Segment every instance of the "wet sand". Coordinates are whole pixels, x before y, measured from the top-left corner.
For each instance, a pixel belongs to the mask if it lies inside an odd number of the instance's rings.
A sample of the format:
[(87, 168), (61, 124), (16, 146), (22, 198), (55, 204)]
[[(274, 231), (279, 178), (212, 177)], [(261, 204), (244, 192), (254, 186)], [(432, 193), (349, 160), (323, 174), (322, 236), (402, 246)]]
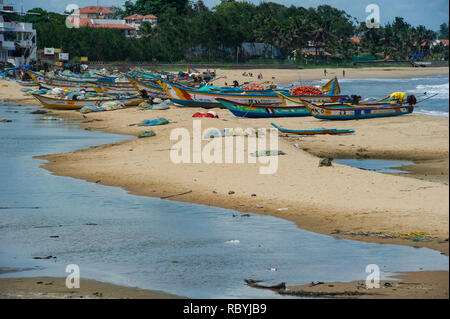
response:
[[(379, 284), (379, 288), (374, 288), (368, 289), (365, 281), (341, 282), (327, 282), (315, 285), (307, 284), (287, 287), (294, 295), (303, 292), (324, 294), (323, 297), (368, 299), (449, 299), (449, 293), (448, 287), (449, 277), (449, 271), (419, 271), (417, 272), (411, 272), (401, 273), (391, 277), (396, 280), (381, 280)], [(330, 292), (330, 296), (325, 294)]]
[(184, 299), (184, 297), (173, 295), (158, 291), (145, 290), (133, 287), (120, 286), (102, 282), (80, 278), (80, 288), (67, 288), (66, 283), (66, 278), (46, 277), (30, 277), (28, 278), (0, 278), (0, 299)]
[[(448, 287), (449, 277), (449, 271), (419, 271), (402, 273), (392, 276), (392, 280), (381, 280), (378, 288), (367, 289), (365, 280), (361, 280), (349, 282), (319, 282), (288, 286), (286, 290), (272, 290), (288, 296), (332, 298), (373, 299), (449, 299), (449, 293)], [(0, 299), (185, 299), (185, 297), (131, 287), (120, 286), (92, 280), (80, 279), (80, 288), (66, 288), (65, 278), (47, 277), (30, 277), (28, 278), (0, 278)]]

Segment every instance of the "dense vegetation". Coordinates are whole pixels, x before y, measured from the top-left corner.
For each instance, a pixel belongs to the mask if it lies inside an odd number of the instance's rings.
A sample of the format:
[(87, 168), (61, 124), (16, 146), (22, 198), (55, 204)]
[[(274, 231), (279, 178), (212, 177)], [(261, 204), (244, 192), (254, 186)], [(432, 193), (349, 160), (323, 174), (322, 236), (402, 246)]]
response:
[[(284, 59), (293, 56), (292, 51), (306, 46), (308, 42), (316, 44), (324, 43), (332, 61), (349, 61), (354, 55), (373, 55), (380, 59), (389, 56), (391, 60), (404, 60), (409, 54), (420, 53), (432, 58), (448, 58), (448, 48), (439, 45), (430, 50), (429, 45), (433, 39), (448, 39), (448, 24), (442, 24), (438, 33), (421, 26), (413, 27), (400, 17), (379, 28), (368, 29), (364, 23), (360, 23), (343, 11), (327, 5), (321, 5), (316, 8), (288, 7), (276, 3), (266, 2), (256, 5), (250, 3), (232, 0), (224, 0), (216, 7), (209, 9), (202, 1), (174, 0), (137, 0), (133, 2), (127, 0), (122, 8), (114, 8), (118, 18), (137, 13), (142, 14), (153, 14), (158, 16), (158, 24), (152, 28), (150, 24), (141, 26), (140, 31), (142, 37), (138, 39), (126, 38), (123, 32), (118, 30), (85, 28), (71, 29), (65, 27), (65, 16), (38, 9), (29, 10), (41, 14), (33, 17), (38, 34), (38, 48), (51, 47), (61, 48), (72, 57), (87, 56), (89, 60), (174, 62), (189, 61), (243, 61), (243, 56), (239, 57), (239, 48), (242, 42), (263, 42), (275, 45), (281, 52)], [(297, 62), (327, 62), (317, 49), (318, 56), (313, 57), (297, 56)], [(362, 37), (360, 45), (350, 41), (349, 37)], [(201, 55), (192, 55), (192, 48), (201, 48)]]

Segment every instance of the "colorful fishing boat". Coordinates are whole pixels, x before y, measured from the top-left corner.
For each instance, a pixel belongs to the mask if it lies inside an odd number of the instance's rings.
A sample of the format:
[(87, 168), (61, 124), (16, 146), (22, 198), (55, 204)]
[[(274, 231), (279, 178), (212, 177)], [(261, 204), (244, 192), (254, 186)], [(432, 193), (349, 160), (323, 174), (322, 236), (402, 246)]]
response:
[(311, 115), (307, 109), (303, 106), (288, 106), (271, 104), (265, 105), (252, 105), (235, 102), (227, 99), (221, 98), (216, 98), (217, 101), (226, 108), (237, 117), (257, 118), (280, 117), (294, 117), (309, 116)]
[(125, 75), (125, 78), (127, 78), (134, 88), (138, 93), (144, 96), (147, 94), (148, 96), (162, 98), (167, 99), (168, 97), (161, 87), (156, 81), (149, 79), (145, 81), (141, 78), (134, 77), (130, 75)]
[(288, 129), (280, 127), (273, 123), (271, 123), (271, 125), (278, 129), (280, 132), (289, 134), (306, 135), (311, 135), (328, 134), (332, 135), (345, 134), (350, 134), (355, 132), (354, 130), (346, 129), (336, 129), (318, 128), (314, 128), (306, 130), (298, 130)]
[[(283, 102), (274, 91), (256, 93), (249, 91), (238, 93), (231, 93), (207, 91), (203, 91), (198, 89), (190, 88), (170, 82), (160, 78), (155, 79), (173, 102), (185, 106), (201, 107), (205, 108), (224, 107), (217, 99), (225, 99), (240, 104), (256, 106), (259, 105), (279, 105)], [(336, 102), (343, 98), (349, 98), (345, 95), (329, 95), (324, 94), (320, 95), (312, 95), (302, 96), (303, 99), (319, 102)], [(288, 112), (286, 113), (291, 113), (292, 110)]]
[(321, 106), (305, 100), (304, 102), (306, 107), (313, 117), (320, 119), (337, 120), (368, 119), (367, 118), (385, 117), (396, 116), (412, 113), (414, 109), (414, 105), (408, 105), (384, 103), (365, 105), (361, 104), (357, 105), (339, 107), (339, 105), (329, 106)]
[(26, 72), (32, 79), (37, 84), (41, 87), (46, 87), (52, 89), (57, 87), (60, 88), (83, 89), (90, 89), (106, 93), (135, 93), (136, 91), (130, 82), (116, 82), (94, 81), (70, 80), (59, 78), (55, 78), (49, 77), (40, 73), (27, 70)]
[(66, 99), (51, 97), (39, 94), (32, 94), (32, 96), (38, 100), (44, 107), (49, 109), (68, 110), (77, 110), (87, 105), (92, 105), (99, 106), (105, 102), (118, 102), (122, 103), (126, 106), (136, 106), (145, 101), (142, 97), (136, 94), (136, 95), (124, 98), (105, 98), (101, 99), (99, 98), (74, 100), (70, 99)]

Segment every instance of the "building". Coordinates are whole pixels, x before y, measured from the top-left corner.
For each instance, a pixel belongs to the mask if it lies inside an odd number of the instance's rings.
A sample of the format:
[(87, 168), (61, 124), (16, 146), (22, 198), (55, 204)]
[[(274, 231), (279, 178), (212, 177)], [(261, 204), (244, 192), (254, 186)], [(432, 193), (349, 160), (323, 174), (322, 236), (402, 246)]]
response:
[(79, 14), (78, 12), (80, 18), (99, 19), (113, 19), (114, 13), (113, 11), (105, 7), (101, 6), (88, 6), (83, 8), (79, 9)]
[(139, 29), (139, 26), (144, 22), (148, 22), (153, 26), (155, 26), (157, 22), (157, 17), (151, 14), (143, 16), (144, 15), (137, 14), (136, 14), (129, 16), (124, 18), (124, 19), (128, 25), (131, 25)]
[(127, 25), (131, 26), (135, 28), (136, 32), (135, 37), (140, 37), (138, 32), (140, 27), (142, 23), (146, 22), (150, 23), (153, 28), (156, 25), (157, 21), (157, 17), (151, 14), (147, 15), (134, 14), (126, 17), (124, 19)]
[(0, 63), (9, 63), (17, 66), (25, 64), (29, 64), (37, 59), (37, 40), (36, 31), (31, 23), (25, 23), (13, 21), (11, 19), (12, 13), (15, 11), (14, 6), (10, 1), (0, 0)]
[(308, 42), (307, 46), (303, 47), (302, 50), (303, 54), (307, 56), (317, 56), (315, 55), (331, 56), (331, 54), (330, 53), (326, 51), (326, 44), (321, 42), (308, 41)]
[(76, 27), (82, 27), (103, 28), (124, 30), (123, 31), (127, 37), (139, 37), (138, 31), (140, 26), (143, 22), (148, 22), (152, 24), (153, 27), (157, 22), (157, 17), (153, 15), (147, 15), (143, 16), (138, 14), (132, 15), (123, 19), (114, 19), (114, 12), (106, 7), (100, 6), (88, 6), (73, 12), (69, 18), (70, 22)]

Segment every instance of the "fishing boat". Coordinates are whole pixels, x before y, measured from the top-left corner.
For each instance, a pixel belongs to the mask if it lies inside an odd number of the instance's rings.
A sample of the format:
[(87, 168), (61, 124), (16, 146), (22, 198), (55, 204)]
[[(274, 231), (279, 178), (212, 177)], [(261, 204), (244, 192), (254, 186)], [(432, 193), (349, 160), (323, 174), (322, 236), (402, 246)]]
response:
[[(261, 105), (278, 105), (282, 104), (282, 101), (273, 90), (262, 92), (257, 92), (247, 91), (239, 93), (230, 93), (211, 91), (207, 91), (191, 88), (176, 84), (160, 78), (155, 78), (158, 83), (166, 93), (169, 98), (173, 102), (183, 106), (188, 106), (208, 108), (220, 107), (223, 108), (223, 105), (217, 100), (218, 98), (223, 99), (241, 104), (245, 104), (254, 106)], [(323, 94), (321, 95), (312, 95), (300, 96), (304, 99), (320, 102), (336, 102), (342, 98), (349, 98), (345, 95)]]
[(35, 83), (41, 87), (44, 87), (52, 89), (57, 87), (60, 88), (83, 89), (90, 89), (94, 90), (98, 92), (111, 93), (135, 93), (136, 89), (132, 86), (130, 82), (117, 82), (95, 81), (69, 80), (64, 79), (60, 78), (55, 78), (49, 77), (40, 73), (27, 70), (25, 72), (30, 76)]
[(298, 130), (288, 129), (280, 127), (273, 123), (271, 123), (271, 125), (278, 129), (280, 132), (289, 134), (306, 135), (311, 135), (328, 134), (332, 135), (345, 134), (350, 134), (355, 132), (354, 130), (346, 129), (338, 129), (318, 128), (314, 128), (306, 130)]
[(160, 85), (156, 83), (157, 82), (149, 79), (145, 81), (141, 78), (134, 77), (130, 75), (127, 74), (123, 76), (129, 80), (129, 81), (137, 92), (142, 95), (145, 96), (145, 94), (152, 97), (156, 97), (166, 99), (168, 98), (167, 94), (164, 92)]
[(99, 99), (101, 98), (71, 100), (73, 99), (66, 99), (51, 97), (39, 94), (32, 94), (32, 96), (38, 100), (44, 107), (49, 109), (68, 110), (77, 110), (82, 108), (87, 105), (92, 105), (99, 106), (105, 102), (118, 102), (122, 103), (126, 106), (136, 106), (145, 101), (145, 99), (140, 96), (136, 94), (136, 95), (124, 98), (113, 98), (115, 97)]
[(226, 108), (237, 117), (257, 118), (280, 117), (294, 117), (309, 116), (311, 115), (307, 109), (303, 105), (299, 106), (288, 106), (271, 104), (263, 105), (252, 105), (235, 102), (227, 99), (221, 98), (216, 98), (217, 101)]
[(382, 103), (366, 105), (362, 104), (349, 106), (330, 105), (324, 106), (318, 105), (308, 101), (304, 100), (305, 106), (312, 116), (319, 119), (338, 120), (342, 120), (363, 119), (381, 117), (386, 117), (402, 115), (412, 113), (414, 109), (414, 105), (407, 105), (386, 103)]

